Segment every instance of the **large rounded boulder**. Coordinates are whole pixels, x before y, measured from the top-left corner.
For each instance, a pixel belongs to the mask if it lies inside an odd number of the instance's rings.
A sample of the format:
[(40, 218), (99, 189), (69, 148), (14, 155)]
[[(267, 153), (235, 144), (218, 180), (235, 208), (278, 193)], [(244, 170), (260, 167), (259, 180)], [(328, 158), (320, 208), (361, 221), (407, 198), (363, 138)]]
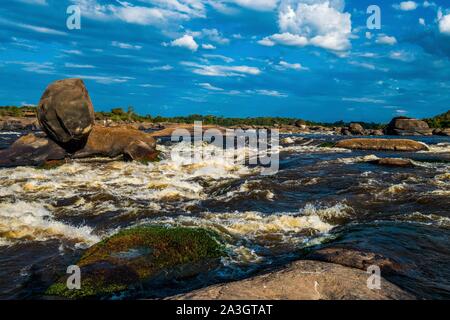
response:
[(409, 136), (422, 135), (431, 135), (432, 131), (428, 125), (425, 121), (404, 117), (397, 117), (393, 118), (386, 128), (386, 134), (391, 135)]
[(83, 148), (93, 127), (95, 118), (93, 106), (86, 87), (81, 79), (65, 79), (54, 82), (47, 87), (38, 105), (38, 119), (43, 129), (49, 137), (71, 153)]

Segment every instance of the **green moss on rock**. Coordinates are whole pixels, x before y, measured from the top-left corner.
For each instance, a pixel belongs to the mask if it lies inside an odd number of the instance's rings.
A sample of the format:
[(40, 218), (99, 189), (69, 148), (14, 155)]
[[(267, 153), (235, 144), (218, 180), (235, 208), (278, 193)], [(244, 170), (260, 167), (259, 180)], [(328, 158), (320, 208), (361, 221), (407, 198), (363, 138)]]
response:
[(219, 258), (224, 255), (224, 249), (220, 242), (217, 234), (208, 230), (197, 228), (186, 228), (180, 227), (172, 228), (160, 226), (147, 225), (124, 230), (102, 241), (88, 249), (76, 264), (81, 268), (81, 290), (69, 290), (66, 286), (66, 276), (46, 290), (46, 295), (56, 296), (74, 299), (92, 297), (103, 297), (123, 291), (137, 289), (154, 279), (177, 278), (189, 277), (209, 270), (216, 265)]
[(335, 145), (335, 143), (331, 142), (325, 142), (321, 144), (318, 146), (321, 148), (333, 148)]

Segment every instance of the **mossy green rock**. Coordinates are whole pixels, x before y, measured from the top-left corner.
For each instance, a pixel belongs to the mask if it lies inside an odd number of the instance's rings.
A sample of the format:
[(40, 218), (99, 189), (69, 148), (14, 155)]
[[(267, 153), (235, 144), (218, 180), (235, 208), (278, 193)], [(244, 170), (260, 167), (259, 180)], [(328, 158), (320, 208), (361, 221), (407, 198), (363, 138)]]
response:
[(159, 226), (142, 226), (124, 230), (104, 240), (88, 249), (77, 263), (81, 270), (81, 289), (69, 290), (66, 285), (67, 276), (63, 277), (46, 291), (45, 295), (77, 299), (78, 298), (105, 297), (128, 290), (138, 290), (153, 281), (163, 281), (168, 278), (174, 279), (189, 277), (211, 270), (217, 263), (220, 257), (224, 255), (224, 250), (215, 233), (204, 229), (196, 228), (171, 228)]

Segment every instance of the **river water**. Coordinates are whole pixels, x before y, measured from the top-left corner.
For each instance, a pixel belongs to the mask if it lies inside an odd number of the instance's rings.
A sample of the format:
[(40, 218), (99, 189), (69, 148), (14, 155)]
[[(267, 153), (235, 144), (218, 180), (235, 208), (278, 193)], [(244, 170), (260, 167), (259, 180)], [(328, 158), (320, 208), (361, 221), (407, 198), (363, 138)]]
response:
[[(174, 148), (189, 149), (190, 144), (162, 142), (158, 147), (162, 153), (162, 161), (155, 163), (145, 164), (114, 161), (75, 161), (47, 170), (25, 167), (0, 169), (0, 299), (22, 299), (39, 298), (55, 277), (64, 273), (68, 265), (73, 264), (86, 248), (123, 228), (146, 223), (179, 226), (199, 226), (217, 231), (224, 238), (228, 255), (217, 270), (190, 283), (174, 284), (149, 295), (162, 297), (195, 287), (242, 278), (292, 260), (300, 259), (304, 248), (316, 248), (324, 243), (333, 243), (341, 247), (368, 251), (380, 254), (404, 266), (406, 271), (400, 275), (385, 276), (392, 282), (420, 298), (450, 299), (450, 137), (415, 137), (431, 146), (431, 151), (410, 153), (359, 151), (319, 147), (324, 142), (335, 141), (343, 137), (322, 135), (283, 135), (292, 138), (279, 149), (280, 169), (276, 175), (262, 176), (260, 167), (233, 163), (225, 157), (208, 157), (197, 163), (191, 164), (172, 161), (170, 154)], [(416, 166), (412, 168), (384, 167), (368, 163), (377, 157), (403, 157), (413, 159)], [(20, 136), (21, 132), (0, 132), (0, 148), (5, 148)]]

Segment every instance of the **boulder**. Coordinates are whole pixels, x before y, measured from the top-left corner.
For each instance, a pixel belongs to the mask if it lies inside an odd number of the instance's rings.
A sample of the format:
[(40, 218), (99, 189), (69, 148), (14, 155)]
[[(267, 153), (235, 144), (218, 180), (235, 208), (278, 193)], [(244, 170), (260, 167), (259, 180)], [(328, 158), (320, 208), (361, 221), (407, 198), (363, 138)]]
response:
[(402, 167), (413, 167), (415, 166), (413, 162), (409, 159), (393, 158), (383, 158), (375, 160), (369, 161), (369, 163), (385, 166)]
[(279, 270), (247, 279), (224, 284), (215, 285), (185, 294), (172, 297), (172, 299), (183, 300), (353, 300), (357, 299), (372, 300), (403, 299), (407, 300), (416, 298), (395, 285), (382, 278), (381, 283), (381, 289), (369, 289), (367, 285), (369, 275), (364, 271), (330, 263), (307, 260), (301, 260), (293, 263)]
[(155, 158), (156, 152), (156, 141), (152, 136), (144, 132), (128, 127), (110, 127), (94, 126), (83, 149), (76, 152), (73, 156), (75, 158), (83, 158), (99, 156), (100, 157), (108, 157), (113, 158), (122, 155), (131, 160), (146, 160), (150, 161)]
[(370, 130), (368, 134), (371, 135), (376, 136), (380, 136), (384, 135), (384, 134), (383, 130), (379, 129), (373, 129), (375, 130)]
[(357, 139), (348, 139), (337, 142), (335, 146), (339, 148), (353, 149), (366, 150), (389, 151), (408, 151), (412, 152), (424, 150), (430, 150), (426, 144), (412, 140), (406, 139), (389, 139), (367, 138), (359, 138)]
[(434, 135), (445, 136), (450, 136), (450, 128), (440, 128), (438, 129), (434, 129), (433, 132)]
[(428, 125), (425, 121), (404, 117), (397, 117), (393, 118), (386, 128), (385, 131), (387, 135), (399, 135), (403, 136), (414, 135), (431, 135), (432, 131)]
[(349, 131), (354, 135), (364, 135), (365, 133), (365, 131), (363, 127), (358, 123), (351, 123), (349, 126)]
[(46, 162), (54, 160), (63, 160), (67, 155), (64, 149), (48, 138), (41, 136), (37, 136), (31, 133), (24, 136), (15, 141), (8, 149), (0, 150), (0, 167), (27, 166), (43, 166)]
[(333, 263), (352, 268), (355, 268), (366, 271), (369, 266), (376, 265), (380, 267), (382, 274), (398, 274), (405, 271), (405, 267), (393, 260), (376, 253), (347, 248), (335, 247), (325, 247), (327, 248), (322, 248), (309, 254), (306, 258), (312, 260), (316, 260), (331, 263)]
[(94, 109), (87, 90), (81, 79), (66, 79), (54, 82), (47, 87), (39, 103), (37, 112), (39, 123), (48, 136), (64, 148), (71, 153), (83, 148), (94, 124)]
[(81, 288), (77, 290), (69, 290), (66, 285), (67, 275), (62, 277), (46, 290), (46, 295), (68, 298), (89, 298), (110, 297), (115, 294), (125, 293), (133, 296), (133, 290), (145, 289), (158, 291), (166, 287), (168, 283), (205, 273), (217, 266), (224, 253), (223, 247), (218, 240), (218, 236), (214, 233), (205, 229), (176, 227), (172, 228), (148, 225), (126, 229), (104, 240), (88, 249), (76, 264), (81, 270)]

